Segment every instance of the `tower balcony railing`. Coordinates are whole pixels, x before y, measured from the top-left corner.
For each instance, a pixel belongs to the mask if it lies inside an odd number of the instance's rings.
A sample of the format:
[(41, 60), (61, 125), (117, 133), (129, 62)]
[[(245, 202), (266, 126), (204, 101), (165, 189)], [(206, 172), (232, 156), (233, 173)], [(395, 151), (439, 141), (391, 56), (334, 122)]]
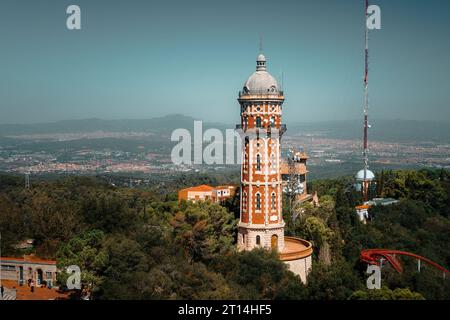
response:
[[(269, 131), (277, 128), (276, 127), (275, 125), (271, 125), (267, 127), (267, 128), (262, 126), (260, 127), (256, 127), (253, 129), (265, 129)], [(248, 126), (242, 126), (242, 124), (236, 124), (236, 130), (243, 129), (245, 129), (244, 130), (248, 128)], [(287, 128), (286, 124), (281, 124), (279, 130), (283, 132), (284, 132), (288, 129)]]
[[(254, 127), (250, 129), (254, 130), (256, 134), (257, 132), (259, 135), (260, 130), (264, 130), (265, 132), (270, 133), (273, 131), (278, 131), (279, 134), (282, 135), (286, 132), (287, 128), (286, 124), (281, 124), (279, 128), (274, 127), (276, 126), (262, 127)], [(244, 132), (248, 130), (250, 128), (247, 126), (242, 126), (242, 124), (236, 124), (236, 130), (243, 130)]]
[(265, 90), (257, 90), (245, 91), (243, 90), (239, 91), (239, 98), (246, 97), (264, 98), (262, 99), (270, 98), (275, 98), (282, 99), (284, 95), (283, 91), (281, 90), (276, 91), (272, 91), (269, 89)]

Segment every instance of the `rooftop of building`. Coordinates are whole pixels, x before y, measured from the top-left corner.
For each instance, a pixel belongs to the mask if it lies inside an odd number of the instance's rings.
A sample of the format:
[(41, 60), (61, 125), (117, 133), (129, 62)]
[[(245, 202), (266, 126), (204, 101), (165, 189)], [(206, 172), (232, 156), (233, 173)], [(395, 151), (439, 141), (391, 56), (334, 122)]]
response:
[(367, 204), (372, 205), (389, 205), (394, 204), (399, 202), (399, 200), (391, 198), (374, 198), (367, 202)]
[(223, 185), (212, 187), (214, 186), (204, 185), (200, 185), (196, 186), (190, 187), (183, 189), (179, 190), (179, 192), (193, 191), (196, 192), (207, 192), (216, 190), (221, 189), (221, 190), (225, 189), (232, 190), (236, 189), (236, 186), (230, 185)]
[(34, 292), (31, 292), (31, 288), (27, 285), (23, 285), (21, 286), (17, 284), (17, 281), (9, 280), (1, 280), (4, 287), (10, 290), (15, 290), (15, 296), (16, 300), (65, 300), (69, 299), (70, 292), (63, 292), (56, 288), (40, 287), (34, 286)]
[(27, 239), (23, 240), (14, 245), (14, 248), (17, 249), (30, 249), (34, 247), (34, 239)]
[(281, 261), (286, 261), (295, 260), (307, 257), (311, 255), (313, 251), (312, 244), (309, 242), (303, 239), (293, 237), (289, 237), (285, 236), (284, 238), (285, 246), (282, 252), (279, 253)]
[(57, 262), (53, 260), (48, 260), (37, 257), (33, 254), (29, 255), (25, 255), (22, 257), (0, 257), (0, 259), (2, 263), (6, 262), (15, 263), (28, 263), (45, 264), (56, 265)]
[(200, 192), (213, 191), (214, 189), (214, 187), (207, 185), (201, 185), (197, 186), (190, 187), (183, 189), (179, 190), (179, 192), (186, 191), (196, 191)]
[(395, 204), (399, 202), (399, 200), (392, 198), (374, 198), (370, 200), (365, 202), (363, 205), (359, 205), (354, 208), (357, 210), (366, 210), (373, 206), (379, 206), (379, 205), (383, 206)]

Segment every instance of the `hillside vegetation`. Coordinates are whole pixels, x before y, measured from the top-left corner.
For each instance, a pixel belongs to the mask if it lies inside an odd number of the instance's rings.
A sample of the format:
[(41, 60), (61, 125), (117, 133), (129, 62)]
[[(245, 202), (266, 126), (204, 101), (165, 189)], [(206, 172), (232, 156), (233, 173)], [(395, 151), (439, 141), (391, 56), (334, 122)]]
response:
[[(361, 249), (378, 247), (410, 251), (425, 256), (448, 268), (450, 264), (450, 222), (449, 218), (450, 186), (450, 174), (446, 171), (395, 171), (378, 174), (378, 193), (384, 196), (402, 199), (398, 205), (374, 208), (370, 213), (372, 220), (365, 226), (357, 220), (353, 207), (360, 201), (359, 196), (349, 188), (350, 179), (320, 180), (312, 182), (310, 189), (319, 191), (320, 207), (304, 204), (298, 217), (293, 223), (286, 200), (285, 209), (286, 233), (310, 240), (314, 245), (313, 269), (306, 286), (279, 261), (275, 253), (262, 250), (247, 252), (236, 252), (235, 245), (239, 195), (222, 205), (207, 203), (178, 203), (175, 193), (162, 194), (145, 189), (118, 188), (95, 178), (73, 177), (36, 183), (29, 189), (23, 189), (23, 178), (6, 175), (0, 176), (0, 230), (2, 234), (2, 255), (22, 255), (12, 247), (22, 239), (32, 238), (36, 241), (35, 254), (45, 258), (57, 259), (60, 268), (74, 264), (81, 267), (83, 286), (91, 290), (95, 299), (435, 299), (450, 299), (450, 280), (425, 265), (421, 273), (416, 272), (415, 261), (404, 259), (405, 271), (401, 276), (388, 266), (383, 268), (382, 281), (383, 289), (376, 292), (366, 290), (366, 265), (358, 261)], [(61, 273), (59, 280), (63, 283), (67, 275)]]

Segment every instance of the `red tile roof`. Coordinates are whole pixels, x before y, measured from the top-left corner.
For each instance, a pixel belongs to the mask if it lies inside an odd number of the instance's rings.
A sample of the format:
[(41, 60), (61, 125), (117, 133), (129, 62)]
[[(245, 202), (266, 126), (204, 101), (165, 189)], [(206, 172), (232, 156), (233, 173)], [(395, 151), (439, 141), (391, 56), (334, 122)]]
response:
[(210, 186), (206, 185), (198, 185), (200, 186), (196, 186), (188, 188), (186, 188), (179, 191), (210, 191), (214, 190), (214, 188)]
[(31, 256), (26, 256), (22, 258), (12, 257), (0, 257), (0, 259), (2, 262), (13, 261), (18, 262), (22, 262), (39, 263), (56, 265), (57, 262), (53, 260), (46, 260), (38, 258), (34, 256), (30, 255)]

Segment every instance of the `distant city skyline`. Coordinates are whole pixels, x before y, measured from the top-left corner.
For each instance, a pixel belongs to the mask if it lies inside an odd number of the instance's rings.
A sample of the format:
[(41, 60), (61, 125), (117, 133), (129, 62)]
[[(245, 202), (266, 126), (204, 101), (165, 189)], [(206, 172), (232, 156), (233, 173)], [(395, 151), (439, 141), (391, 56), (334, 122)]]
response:
[[(234, 123), (239, 117), (238, 91), (242, 89), (243, 83), (254, 70), (260, 35), (264, 38), (263, 50), (268, 62), (268, 70), (279, 80), (284, 73), (283, 88), (287, 96), (282, 115), (291, 123), (358, 119), (362, 118), (363, 98), (363, 59), (364, 33), (363, 0), (253, 1), (162, 1), (126, 0), (90, 1), (44, 0), (37, 2), (21, 0), (3, 0), (0, 6), (0, 38), (2, 42), (0, 85), (0, 123), (25, 123), (48, 122), (71, 119), (145, 119), (174, 114), (181, 114), (211, 122)], [(381, 7), (382, 29), (370, 33), (370, 118), (446, 121), (450, 118), (450, 42), (450, 4), (446, 1), (402, 1), (370, 0)], [(82, 30), (70, 31), (66, 28), (66, 7), (74, 3), (81, 7)]]
[[(234, 128), (237, 122), (232, 120), (228, 121), (219, 119), (215, 119), (203, 120), (206, 118), (201, 116), (194, 116), (178, 113), (169, 113), (156, 116), (130, 118), (130, 117), (125, 118), (118, 117), (114, 118), (108, 117), (99, 117), (95, 116), (91, 117), (69, 118), (64, 118), (53, 120), (48, 120), (44, 119), (27, 122), (20, 122), (0, 123), (0, 127), (24, 127), (24, 128), (35, 125), (66, 123), (73, 123), (87, 121), (87, 122), (96, 120), (101, 121), (130, 121), (149, 120), (175, 118), (179, 117), (181, 118), (186, 117), (194, 121), (201, 121), (208, 125), (212, 125), (216, 124), (222, 126), (230, 126)], [(296, 119), (287, 119), (286, 121), (291, 124), (307, 124), (346, 123), (361, 122), (361, 118), (333, 119), (327, 119), (317, 118), (308, 120)], [(410, 119), (406, 117), (402, 118), (395, 117), (397, 118), (372, 118), (371, 122), (381, 121), (385, 122), (390, 121), (394, 122), (399, 121), (403, 123), (438, 124), (450, 124), (450, 119), (445, 118), (441, 119), (422, 120)], [(354, 125), (360, 129), (361, 125)]]

